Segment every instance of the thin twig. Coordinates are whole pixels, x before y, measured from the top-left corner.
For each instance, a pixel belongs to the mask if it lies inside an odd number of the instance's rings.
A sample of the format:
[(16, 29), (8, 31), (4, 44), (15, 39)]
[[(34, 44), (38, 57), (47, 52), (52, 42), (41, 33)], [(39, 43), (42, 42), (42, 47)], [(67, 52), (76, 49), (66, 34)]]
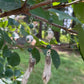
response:
[[(76, 0), (70, 3), (61, 4), (56, 6), (53, 6), (52, 8), (62, 8), (69, 6), (73, 4), (76, 4), (80, 2), (80, 0)], [(50, 6), (43, 8), (47, 10), (48, 9), (49, 9), (52, 7)]]
[(27, 15), (31, 15), (35, 17), (35, 18), (45, 22), (49, 24), (58, 28), (63, 29), (66, 31), (70, 32), (74, 34), (79, 34), (77, 32), (73, 30), (69, 30), (69, 29), (60, 25), (53, 23), (51, 23), (47, 20), (41, 17), (37, 16), (33, 14), (26, 13)]
[(30, 10), (40, 7), (50, 4), (54, 2), (58, 1), (60, 0), (48, 0), (37, 4), (30, 7)]
[[(12, 15), (16, 15), (29, 12), (29, 10), (32, 10), (37, 8), (43, 6), (50, 4), (53, 2), (57, 1), (59, 0), (51, 0), (53, 1), (50, 0), (39, 3), (30, 7), (27, 7), (27, 3), (26, 5), (27, 0), (26, 0), (22, 7), (11, 11), (5, 12), (0, 15), (0, 19), (2, 17), (4, 17)], [(79, 1), (81, 0), (77, 0), (71, 3), (67, 3), (67, 6), (78, 2)], [(64, 7), (66, 5), (62, 5), (60, 6), (56, 6), (59, 7)], [(46, 7), (45, 9), (47, 9)]]
[[(42, 2), (32, 6), (29, 8), (27, 7), (26, 2), (28, 0), (26, 0), (23, 6), (20, 8), (10, 11), (3, 13), (0, 15), (0, 19), (2, 17), (4, 17), (12, 15), (16, 15), (24, 13), (25, 14), (30, 15), (31, 15), (31, 14), (29, 14), (29, 10), (31, 10), (42, 6), (50, 4), (55, 1), (59, 1), (57, 0), (50, 0)], [(33, 17), (34, 15), (34, 17), (43, 21), (50, 24), (51, 25), (52, 25), (61, 29), (63, 29), (69, 32), (77, 34), (77, 32), (73, 30), (70, 30), (62, 26), (58, 25), (54, 23), (49, 23), (49, 21), (41, 17), (37, 16), (33, 14), (32, 14)], [(75, 1), (74, 3), (76, 3)], [(79, 0), (77, 0), (77, 1), (78, 1)]]

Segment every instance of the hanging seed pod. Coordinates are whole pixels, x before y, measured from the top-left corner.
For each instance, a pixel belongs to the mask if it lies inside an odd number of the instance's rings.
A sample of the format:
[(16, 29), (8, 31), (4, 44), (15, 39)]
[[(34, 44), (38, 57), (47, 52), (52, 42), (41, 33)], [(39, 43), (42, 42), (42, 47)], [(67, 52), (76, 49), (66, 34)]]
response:
[(30, 29), (33, 29), (34, 27), (33, 21), (33, 17), (31, 17), (30, 20), (30, 24), (29, 25)]
[(51, 49), (51, 45), (47, 45), (46, 47), (47, 49)]
[(32, 35), (28, 35), (27, 37), (26, 35), (26, 39), (27, 43), (31, 43), (33, 40), (33, 36)]
[(29, 48), (27, 49), (29, 53), (30, 52), (32, 51), (32, 48)]
[(32, 23), (30, 24), (29, 25), (30, 29), (33, 29), (34, 28), (34, 24)]
[(49, 82), (51, 75), (51, 58), (50, 53), (51, 53), (50, 49), (49, 49), (46, 54), (45, 66), (44, 69), (42, 78), (44, 83), (45, 84), (47, 84)]
[(27, 84), (29, 78), (32, 71), (33, 71), (34, 67), (35, 63), (36, 65), (36, 61), (33, 57), (32, 59), (32, 55), (30, 53), (29, 65), (29, 66), (24, 75), (22, 80), (22, 84)]
[(49, 42), (50, 42), (50, 41), (54, 36), (54, 34), (50, 26), (47, 32), (48, 34), (46, 38)]

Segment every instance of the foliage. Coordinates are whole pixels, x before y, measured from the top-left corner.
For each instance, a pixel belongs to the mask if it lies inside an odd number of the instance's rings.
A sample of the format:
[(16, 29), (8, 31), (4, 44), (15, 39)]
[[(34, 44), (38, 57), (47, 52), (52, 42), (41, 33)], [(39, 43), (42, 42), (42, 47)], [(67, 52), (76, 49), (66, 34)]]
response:
[[(16, 77), (15, 82), (18, 77), (20, 77), (21, 73), (17, 78), (15, 75), (13, 74), (15, 70), (15, 66), (19, 65), (20, 61), (20, 58), (18, 54), (19, 53), (13, 52), (9, 49), (9, 45), (13, 44), (12, 43), (12, 41), (8, 35), (7, 32), (4, 31), (0, 29), (0, 34), (1, 38), (0, 39), (4, 39), (0, 42), (0, 76), (1, 80), (4, 76), (5, 79), (4, 82), (6, 83), (10, 83), (8, 82), (8, 78), (12, 79), (9, 81), (12, 83), (15, 77)], [(18, 74), (17, 72), (16, 74)], [(3, 42), (2, 43), (2, 41), (3, 41)], [(19, 70), (19, 72), (20, 72), (20, 71)]]
[(58, 53), (54, 50), (52, 48), (51, 53), (51, 55), (53, 63), (56, 68), (58, 68), (60, 64), (60, 59)]
[(55, 38), (53, 38), (52, 40), (51, 38), (50, 44), (57, 44), (57, 42)]
[[(59, 66), (58, 70), (55, 69), (52, 63), (52, 75), (51, 79), (48, 84), (56, 84), (56, 83), (60, 84), (64, 83), (62, 84), (74, 84), (72, 83), (79, 84), (83, 84), (84, 82), (83, 78), (84, 76), (84, 64), (83, 60), (82, 60), (80, 55), (76, 53), (73, 52), (68, 54), (67, 55), (68, 51), (67, 53), (63, 52), (59, 52), (58, 54), (60, 55), (61, 63), (60, 68)], [(40, 59), (41, 63), (40, 61), (36, 66), (35, 65), (34, 72), (33, 71), (29, 79), (27, 84), (35, 84), (36, 81), (36, 84), (43, 84), (42, 77), (41, 79), (42, 75), (44, 66), (45, 58), (45, 56), (42, 52), (40, 53), (41, 57), (41, 61)], [(29, 52), (28, 54), (27, 50), (23, 50), (17, 49), (13, 51), (16, 52), (20, 55), (21, 61), (20, 65), (17, 67), (21, 70), (24, 71), (27, 69), (28, 65), (29, 57)], [(72, 79), (76, 78), (75, 79), (75, 80)], [(68, 78), (67, 76), (68, 74)]]
[(54, 9), (49, 9), (49, 11), (55, 15), (57, 15), (59, 18), (59, 20), (70, 19), (71, 19), (77, 22), (77, 23), (81, 23), (78, 19), (67, 14), (61, 11)]
[(74, 5), (74, 11), (76, 15), (76, 16), (83, 24), (81, 25), (79, 24), (75, 26), (75, 30), (79, 31), (78, 32), (79, 41), (80, 49), (81, 54), (83, 59), (84, 59), (84, 47), (83, 42), (84, 44), (84, 39), (83, 34), (84, 36), (84, 30), (82, 25), (84, 24), (84, 17), (83, 19), (84, 13), (84, 11), (81, 10), (84, 10), (84, 3), (80, 3), (82, 2), (78, 3), (77, 5)]
[(34, 48), (32, 51), (32, 55), (34, 59), (35, 58), (36, 59), (36, 63), (38, 63), (40, 60), (40, 54), (38, 50), (39, 49)]
[(79, 39), (79, 47), (80, 49), (79, 48), (83, 61), (84, 59), (84, 44), (83, 46), (84, 42), (84, 39), (83, 34), (84, 36), (84, 31), (80, 24), (79, 24), (75, 26), (77, 27), (76, 28), (79, 33), (78, 35)]
[[(18, 1), (18, 0), (12, 0), (10, 1), (10, 0), (0, 0), (0, 7), (1, 9), (9, 11), (8, 10), (13, 10), (13, 9), (16, 9), (21, 7), (21, 1)], [(3, 5), (3, 4), (5, 4)], [(5, 6), (4, 6), (5, 5)]]
[(70, 35), (68, 34), (66, 35), (60, 34), (60, 41), (63, 43), (69, 43), (70, 39)]
[[(21, 76), (21, 71), (16, 68), (20, 63), (20, 57), (18, 53), (17, 52), (13, 52), (11, 48), (14, 47), (18, 47), (19, 49), (21, 45), (22, 44), (24, 44), (21, 46), (32, 47), (32, 52), (31, 50), (32, 57), (36, 59), (36, 63), (38, 63), (39, 62), (41, 58), (39, 48), (42, 49), (43, 50), (45, 55), (46, 55), (47, 50), (51, 49), (51, 55), (52, 61), (55, 67), (58, 68), (60, 64), (60, 61), (59, 54), (49, 46), (49, 48), (48, 49), (48, 45), (52, 44), (57, 43), (56, 40), (51, 40), (50, 42), (46, 42), (36, 37), (32, 32), (34, 28), (34, 25), (30, 27), (30, 26), (29, 22), (28, 25), (26, 22), (26, 25), (27, 27), (24, 26), (24, 22), (16, 21), (16, 16), (14, 18), (10, 18), (10, 17), (0, 19), (0, 79), (5, 78), (4, 82), (7, 83), (11, 82), (12, 83), (16, 83), (18, 78)], [(27, 5), (28, 7), (24, 9), (26, 10), (22, 9), (25, 7), (25, 1), (21, 0), (0, 0), (0, 8), (3, 12), (2, 11), (2, 15), (0, 15), (0, 17), (6, 16), (7, 14), (12, 15), (16, 15), (24, 12), (26, 14), (30, 15), (34, 15), (41, 18), (41, 20), (42, 20), (52, 25), (56, 24), (56, 27), (52, 27), (53, 30), (56, 31), (60, 31), (60, 29), (57, 29), (58, 27), (63, 28), (63, 19), (71, 19), (77, 22), (76, 27), (74, 29), (78, 32), (79, 42), (80, 51), (83, 59), (84, 59), (84, 37), (83, 39), (84, 33), (84, 17), (83, 19), (84, 13), (84, 4), (83, 2), (79, 2), (78, 4), (73, 5), (73, 9), (76, 16), (77, 17), (73, 17), (67, 14), (65, 14), (63, 10), (53, 9), (44, 10), (46, 6), (41, 7), (37, 8), (39, 6), (36, 6), (36, 8), (32, 10), (31, 9), (31, 5), (40, 4), (38, 3), (42, 2), (46, 0), (28, 0), (26, 4), (29, 4)], [(71, 0), (59, 0), (59, 1), (52, 3), (46, 7), (51, 6), (58, 6), (69, 1), (70, 4)], [(32, 40), (29, 44), (27, 40), (26, 41), (26, 36), (28, 35), (31, 34), (33, 38), (34, 41), (36, 41), (36, 44), (32, 46), (31, 46), (33, 41)], [(19, 41), (17, 42), (13, 34), (14, 34), (14, 31), (16, 31), (20, 37), (21, 37)], [(30, 8), (30, 9), (26, 11), (27, 8)], [(69, 29), (65, 29), (65, 30), (70, 31)], [(30, 23), (33, 23), (33, 21), (30, 21)], [(9, 14), (13, 12), (14, 12), (13, 14)], [(21, 42), (21, 38), (22, 40), (23, 43), (22, 43)], [(31, 20), (31, 17), (27, 18), (29, 19), (30, 18)], [(7, 80), (10, 78), (10, 81)], [(17, 12), (19, 13), (16, 14), (16, 12)], [(62, 39), (65, 38), (64, 36)], [(20, 48), (22, 49), (24, 49), (25, 48)], [(38, 19), (37, 22), (39, 21)], [(38, 48), (36, 48), (37, 46)], [(6, 13), (3, 13), (4, 12)]]
[(0, 29), (0, 50), (2, 48), (4, 41), (2, 31)]
[(84, 3), (80, 2), (79, 4), (76, 4), (73, 6), (76, 17), (83, 23), (84, 23), (84, 10), (83, 12), (84, 8)]

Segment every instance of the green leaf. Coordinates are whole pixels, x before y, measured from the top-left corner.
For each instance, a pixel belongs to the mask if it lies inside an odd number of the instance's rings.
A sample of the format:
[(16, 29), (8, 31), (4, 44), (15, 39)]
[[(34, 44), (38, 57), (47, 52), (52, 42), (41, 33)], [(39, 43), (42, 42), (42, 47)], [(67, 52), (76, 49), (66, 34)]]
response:
[(78, 23), (80, 23), (81, 25), (81, 23), (78, 19), (67, 14), (61, 11), (54, 9), (49, 9), (47, 10), (58, 16), (59, 18), (59, 20), (68, 19), (72, 19)]
[[(46, 11), (41, 8), (36, 8), (36, 9), (29, 11), (33, 14), (36, 15), (48, 20), (48, 22), (51, 17), (53, 20), (53, 23), (55, 23), (59, 25), (63, 25), (63, 21), (61, 21), (57, 18), (59, 17), (54, 14), (51, 16), (50, 15), (49, 11)], [(56, 31), (60, 30), (60, 29), (56, 27), (52, 27), (52, 29)]]
[(30, 0), (26, 2), (28, 3), (26, 4), (31, 4), (31, 5), (35, 4), (35, 0)]
[(81, 3), (75, 4), (73, 6), (74, 12), (76, 17), (83, 23), (84, 23), (84, 3), (80, 2)]
[(15, 84), (21, 84), (21, 81), (18, 81), (16, 80), (12, 83)]
[(55, 44), (56, 46), (57, 42), (56, 39), (51, 39), (50, 44)]
[(27, 36), (28, 34), (25, 30), (23, 25), (21, 25), (20, 31), (23, 36)]
[(13, 32), (17, 29), (14, 27), (11, 26), (13, 25), (8, 25), (8, 30), (12, 32)]
[(8, 23), (8, 20), (1, 19), (0, 22), (0, 27), (3, 28), (7, 27)]
[(21, 74), (20, 70), (16, 70), (15, 68), (14, 72), (14, 76), (18, 77), (18, 76), (22, 75)]
[(84, 31), (80, 24), (76, 25), (76, 28), (75, 28), (78, 32), (79, 43), (81, 55), (83, 60), (84, 60)]
[(38, 49), (37, 48), (33, 48), (32, 53), (31, 51), (33, 58), (37, 59), (36, 60), (36, 62), (37, 64), (40, 60), (40, 54)]
[(52, 61), (54, 65), (56, 68), (57, 70), (60, 64), (60, 59), (59, 55), (55, 50), (51, 49), (51, 53)]
[(41, 8), (37, 8), (35, 9), (30, 11), (31, 13), (39, 16), (44, 18), (48, 20), (50, 16), (48, 12), (45, 11)]
[(80, 49), (80, 45), (79, 47), (79, 51), (81, 56), (84, 62), (84, 57)]
[(7, 45), (5, 45), (3, 49), (3, 57), (10, 57), (11, 53), (11, 51), (9, 50)]
[(21, 0), (0, 0), (0, 9), (7, 10), (7, 11), (16, 9), (21, 7)]
[(4, 20), (3, 28), (6, 28), (8, 24), (8, 20), (6, 20), (5, 22)]
[(0, 49), (1, 49), (4, 43), (3, 32), (0, 28)]
[(6, 32), (4, 32), (3, 37), (4, 35), (4, 40), (10, 44), (11, 44), (12, 41)]
[(16, 66), (20, 64), (20, 57), (16, 52), (12, 52), (14, 53), (11, 53), (11, 56), (7, 58), (8, 63), (12, 66)]
[(0, 63), (2, 63), (3, 64), (5, 60), (3, 59), (5, 58), (0, 57)]
[(3, 22), (4, 21), (0, 20), (0, 27), (3, 27)]
[(12, 25), (19, 26), (19, 24), (15, 19), (9, 18), (8, 21), (8, 25)]
[(13, 72), (12, 69), (7, 69), (5, 72), (5, 76), (9, 77), (13, 76)]
[(4, 72), (3, 71), (3, 66), (0, 62), (0, 73)]
[(13, 83), (11, 84), (17, 84), (17, 81), (13, 81)]

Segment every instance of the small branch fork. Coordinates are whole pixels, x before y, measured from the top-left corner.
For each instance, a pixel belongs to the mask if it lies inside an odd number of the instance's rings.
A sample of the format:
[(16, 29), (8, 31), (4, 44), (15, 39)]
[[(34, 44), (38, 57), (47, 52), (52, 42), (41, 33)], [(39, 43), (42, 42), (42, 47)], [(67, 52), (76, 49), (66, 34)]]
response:
[[(48, 0), (34, 5), (29, 7), (27, 5), (27, 0), (26, 0), (21, 8), (20, 8), (6, 12), (2, 13), (0, 16), (0, 18), (5, 17), (12, 15), (16, 15), (23, 14), (31, 15), (38, 19), (50, 24), (51, 25), (52, 25), (61, 29), (65, 29), (64, 30), (72, 33), (77, 34), (77, 32), (72, 30), (69, 30), (69, 29), (62, 26), (58, 25), (54, 23), (49, 23), (49, 21), (41, 17), (37, 16), (33, 14), (30, 14), (29, 11), (37, 8), (40, 7), (50, 4), (53, 2), (60, 1), (58, 0)], [(59, 5), (55, 7), (64, 7), (67, 6), (78, 3), (79, 2), (81, 1), (79, 0), (75, 0), (77, 1), (74, 1), (70, 3), (64, 4), (66, 5), (61, 5), (59, 6)], [(45, 8), (43, 9), (47, 9), (49, 8)]]
[(16, 15), (24, 13), (24, 14), (29, 12), (29, 10), (32, 10), (37, 8), (40, 7), (50, 4), (53, 2), (57, 1), (59, 0), (51, 0), (53, 1), (49, 0), (45, 1), (37, 4), (30, 7), (27, 7), (27, 3), (26, 5), (27, 0), (26, 0), (22, 7), (11, 11), (5, 12), (0, 15), (0, 18), (12, 15)]

